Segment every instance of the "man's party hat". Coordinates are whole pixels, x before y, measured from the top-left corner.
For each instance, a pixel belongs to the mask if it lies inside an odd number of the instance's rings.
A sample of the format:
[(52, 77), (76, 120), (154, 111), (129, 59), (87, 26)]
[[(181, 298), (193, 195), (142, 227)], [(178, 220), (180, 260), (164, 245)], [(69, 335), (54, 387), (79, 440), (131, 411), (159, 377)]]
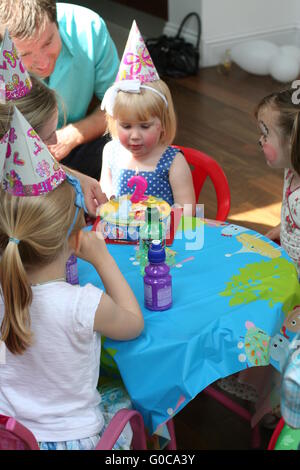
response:
[(6, 29), (1, 48), (0, 57), (0, 103), (4, 103), (8, 101), (17, 99), (22, 97), (29, 93), (32, 87), (32, 84), (27, 71), (18, 55), (16, 48), (9, 35), (7, 29)]
[(116, 81), (135, 79), (139, 79), (140, 83), (155, 81), (160, 79), (151, 57), (140, 32), (135, 20), (134, 20), (129, 34), (119, 69), (116, 79)]
[(9, 131), (4, 136), (1, 141), (0, 148), (0, 165), (4, 155), (5, 161), (2, 176), (2, 187), (11, 194), (18, 196), (39, 196), (53, 190), (66, 179), (66, 173), (59, 164), (53, 157), (41, 139), (16, 107), (14, 107), (14, 112)]

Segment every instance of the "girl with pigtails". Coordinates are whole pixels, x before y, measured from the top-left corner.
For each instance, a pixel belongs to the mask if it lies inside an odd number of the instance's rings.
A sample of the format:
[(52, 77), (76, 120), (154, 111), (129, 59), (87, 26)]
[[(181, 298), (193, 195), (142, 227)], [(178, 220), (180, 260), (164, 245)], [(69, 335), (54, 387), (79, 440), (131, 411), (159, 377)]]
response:
[(273, 168), (284, 169), (284, 179), (283, 196), (281, 214), (281, 223), (268, 232), (266, 236), (273, 240), (280, 240), (282, 246), (286, 251), (297, 267), (298, 277), (300, 274), (300, 116), (299, 118), (300, 106), (296, 97), (296, 92), (292, 89), (288, 89), (283, 91), (271, 94), (262, 99), (258, 105), (255, 114), (260, 129), (261, 135), (259, 142), (264, 154), (267, 164)]

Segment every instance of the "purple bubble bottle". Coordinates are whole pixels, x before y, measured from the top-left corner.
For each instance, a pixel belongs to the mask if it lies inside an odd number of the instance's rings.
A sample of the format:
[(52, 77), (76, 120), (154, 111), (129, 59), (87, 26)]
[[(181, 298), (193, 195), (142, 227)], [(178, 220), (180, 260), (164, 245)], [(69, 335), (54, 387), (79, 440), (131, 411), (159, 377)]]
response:
[(79, 284), (78, 270), (77, 261), (77, 257), (73, 254), (72, 254), (67, 261), (66, 266), (66, 281), (71, 284), (75, 285)]
[(166, 255), (165, 250), (160, 240), (153, 240), (150, 246), (148, 253), (149, 264), (145, 267), (144, 284), (144, 297), (145, 307), (150, 310), (161, 311), (170, 308), (172, 304), (172, 279), (169, 273), (170, 269), (168, 265), (165, 263)]

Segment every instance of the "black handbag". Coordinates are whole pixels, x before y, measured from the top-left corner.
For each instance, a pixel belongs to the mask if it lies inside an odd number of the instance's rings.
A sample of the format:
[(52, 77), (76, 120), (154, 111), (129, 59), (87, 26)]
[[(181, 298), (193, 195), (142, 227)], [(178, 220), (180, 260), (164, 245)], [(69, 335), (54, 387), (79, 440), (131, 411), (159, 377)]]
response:
[[(199, 66), (199, 48), (201, 33), (201, 20), (199, 16), (196, 12), (191, 12), (182, 20), (177, 33), (174, 37), (163, 35), (157, 38), (150, 38), (146, 40), (146, 45), (156, 68), (160, 76), (167, 76), (176, 78), (180, 78), (197, 74)], [(180, 36), (182, 29), (187, 20), (193, 16), (197, 19), (197, 26), (198, 28), (196, 45), (194, 45)]]

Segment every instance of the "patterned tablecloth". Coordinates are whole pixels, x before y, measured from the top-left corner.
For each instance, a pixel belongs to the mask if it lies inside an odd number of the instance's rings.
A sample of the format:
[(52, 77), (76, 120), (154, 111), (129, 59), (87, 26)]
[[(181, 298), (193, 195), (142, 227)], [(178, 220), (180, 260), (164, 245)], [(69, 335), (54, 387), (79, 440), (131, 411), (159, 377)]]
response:
[[(282, 248), (256, 232), (236, 225), (202, 219), (197, 219), (196, 227), (192, 228), (191, 220), (185, 219), (184, 230), (178, 230), (169, 255), (173, 287), (173, 308), (163, 312), (152, 312), (143, 307), (144, 298), (143, 281), (136, 255), (136, 245), (109, 245), (109, 249), (134, 292), (142, 308), (145, 321), (144, 331), (137, 339), (123, 342), (106, 339), (104, 343), (106, 366), (111, 358), (115, 361), (135, 407), (141, 412), (150, 431), (156, 431), (160, 425), (173, 416), (206, 387), (218, 379), (249, 367), (271, 364), (280, 371), (286, 357), (288, 344), (300, 329), (300, 290), (296, 269)], [(79, 259), (78, 264), (80, 285), (88, 283), (103, 287), (94, 267)]]

